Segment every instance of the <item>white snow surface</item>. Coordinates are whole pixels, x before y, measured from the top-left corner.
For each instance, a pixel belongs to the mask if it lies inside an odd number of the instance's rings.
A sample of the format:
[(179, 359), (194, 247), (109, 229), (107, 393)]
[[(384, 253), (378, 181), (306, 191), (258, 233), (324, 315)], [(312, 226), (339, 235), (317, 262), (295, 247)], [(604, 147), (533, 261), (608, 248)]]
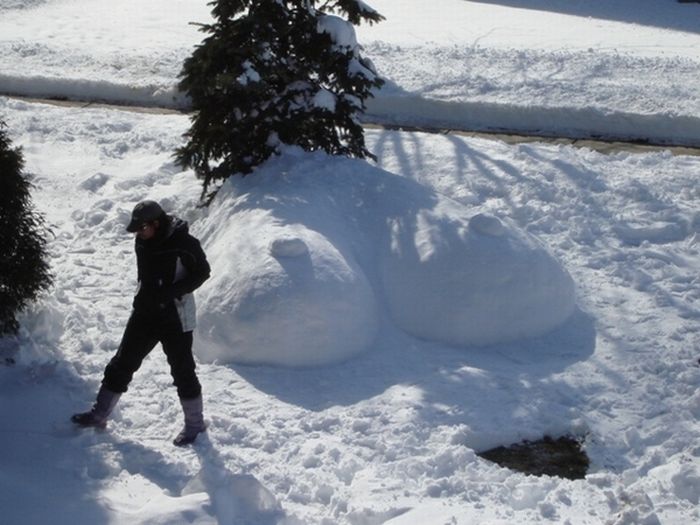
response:
[[(187, 116), (138, 113), (105, 108), (59, 107), (0, 97), (0, 113), (15, 144), (22, 146), (36, 206), (52, 229), (49, 247), (56, 281), (52, 290), (23, 315), (20, 336), (0, 340), (0, 502), (3, 523), (312, 525), (537, 524), (686, 524), (700, 522), (700, 355), (700, 157), (658, 152), (605, 154), (571, 146), (541, 143), (510, 145), (495, 140), (369, 129), (366, 139), (377, 163), (306, 154), (290, 148), (249, 177), (229, 181), (209, 209), (198, 208), (199, 182), (173, 164), (172, 155), (189, 123)], [(697, 5), (662, 1), (615, 2), (538, 0), (399, 2), (371, 1), (389, 20), (358, 32), (358, 39), (382, 73), (395, 66), (391, 87), (403, 99), (390, 110), (386, 93), (376, 101), (393, 120), (410, 122), (424, 107), (441, 108), (454, 122), (470, 124), (467, 108), (517, 121), (524, 114), (565, 134), (571, 129), (561, 115), (600, 116), (600, 125), (649, 136), (671, 129), (690, 137), (697, 114)], [(201, 36), (184, 21), (205, 19), (209, 8), (196, 1), (0, 1), (0, 85), (3, 91), (170, 104), (179, 63)], [(69, 414), (88, 407), (120, 339), (136, 284), (132, 240), (123, 229), (134, 203), (152, 197), (189, 222), (211, 259), (214, 276), (196, 293), (200, 314), (195, 343), (209, 429), (191, 449), (171, 446), (182, 416), (164, 357), (157, 348), (143, 364), (105, 432), (77, 431), (68, 423)], [(522, 475), (480, 459), (478, 451), (547, 434), (579, 436), (592, 462), (588, 476), (578, 481)], [(468, 95), (469, 79), (480, 75), (501, 93)], [(468, 71), (449, 77), (449, 58), (471, 60)]]
[[(367, 119), (383, 123), (464, 129), (497, 130), (577, 137), (628, 138), (658, 142), (700, 146), (700, 4), (681, 4), (674, 0), (430, 0), (375, 0), (371, 6), (387, 18), (381, 23), (356, 27), (357, 39), (387, 83), (368, 104)], [(63, 97), (183, 108), (189, 103), (176, 87), (182, 62), (203, 38), (196, 24), (211, 22), (208, 2), (189, 0), (62, 0), (32, 1), (0, 1), (0, 93)], [(353, 44), (353, 28), (330, 16), (325, 24), (340, 43)]]

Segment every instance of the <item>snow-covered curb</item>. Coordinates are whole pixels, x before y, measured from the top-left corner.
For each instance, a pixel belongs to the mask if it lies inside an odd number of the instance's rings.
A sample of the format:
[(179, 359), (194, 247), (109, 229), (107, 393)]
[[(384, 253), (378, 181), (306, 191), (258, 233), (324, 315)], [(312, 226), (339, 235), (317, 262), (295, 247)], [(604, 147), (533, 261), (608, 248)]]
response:
[(410, 94), (388, 95), (381, 94), (367, 103), (368, 111), (364, 118), (365, 122), (389, 125), (422, 127), (474, 131), (497, 132), (578, 139), (591, 139), (614, 140), (664, 145), (700, 147), (700, 117), (667, 113), (641, 114), (602, 110), (594, 107), (538, 106), (465, 101), (459, 102), (435, 100)]
[[(466, 131), (498, 132), (563, 138), (614, 140), (662, 145), (700, 147), (700, 116), (674, 114), (670, 112), (646, 114), (606, 110), (594, 107), (539, 106), (477, 101), (446, 101), (422, 97), (411, 93), (396, 93), (388, 90), (377, 93), (375, 98), (367, 100), (367, 112), (363, 117), (364, 123), (398, 126), (448, 129)], [(95, 80), (80, 80), (37, 76), (15, 77), (0, 74), (0, 94), (73, 100), (83, 102), (96, 102), (180, 110), (189, 110), (188, 98), (175, 87), (154, 84), (134, 85)]]
[(175, 85), (168, 86), (159, 84), (142, 83), (137, 85), (130, 83), (122, 83), (106, 80), (75, 79), (60, 77), (37, 75), (27, 76), (5, 75), (0, 73), (0, 95), (31, 97), (54, 99), (63, 99), (82, 102), (101, 102), (119, 105), (129, 105), (184, 110), (188, 108), (189, 103), (185, 95), (178, 91)]

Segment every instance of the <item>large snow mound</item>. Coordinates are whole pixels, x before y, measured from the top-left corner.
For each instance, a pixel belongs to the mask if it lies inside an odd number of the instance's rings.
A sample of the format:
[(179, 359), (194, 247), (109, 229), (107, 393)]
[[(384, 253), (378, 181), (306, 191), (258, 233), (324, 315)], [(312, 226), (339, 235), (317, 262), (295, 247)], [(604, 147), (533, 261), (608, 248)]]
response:
[(369, 350), (374, 340), (383, 306), (399, 327), (413, 335), (429, 340), (467, 346), (495, 343), (540, 335), (562, 323), (574, 310), (574, 286), (568, 274), (537, 240), (508, 221), (462, 205), (411, 179), (381, 170), (363, 161), (331, 158), (322, 154), (304, 154), (291, 148), (282, 157), (272, 160), (250, 177), (229, 179), (203, 220), (202, 237), (212, 264), (212, 276), (200, 292), (199, 358), (208, 361), (295, 366), (312, 366), (339, 362)]

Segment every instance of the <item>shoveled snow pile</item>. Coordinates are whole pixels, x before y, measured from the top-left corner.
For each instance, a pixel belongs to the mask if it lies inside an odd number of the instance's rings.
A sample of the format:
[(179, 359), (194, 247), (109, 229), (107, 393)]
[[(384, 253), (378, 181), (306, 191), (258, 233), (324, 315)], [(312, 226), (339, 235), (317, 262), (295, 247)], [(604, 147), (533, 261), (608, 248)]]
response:
[(290, 147), (283, 156), (268, 163), (252, 177), (227, 181), (202, 223), (203, 240), (212, 263), (213, 277), (200, 291), (200, 358), (209, 361), (306, 366), (338, 362), (368, 350), (377, 334), (380, 305), (387, 305), (392, 318), (404, 331), (423, 339), (459, 345), (491, 344), (541, 335), (565, 321), (574, 309), (573, 281), (566, 272), (537, 240), (512, 223), (451, 200), (429, 188), (361, 161), (333, 158), (321, 153), (310, 155)]

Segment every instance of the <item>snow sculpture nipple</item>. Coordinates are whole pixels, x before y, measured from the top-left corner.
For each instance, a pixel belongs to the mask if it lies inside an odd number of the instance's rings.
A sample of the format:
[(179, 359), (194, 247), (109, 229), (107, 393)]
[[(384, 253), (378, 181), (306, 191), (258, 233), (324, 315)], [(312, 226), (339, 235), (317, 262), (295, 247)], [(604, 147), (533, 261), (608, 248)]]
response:
[(279, 258), (288, 258), (299, 257), (308, 253), (308, 247), (304, 241), (297, 237), (281, 237), (271, 241), (269, 248), (269, 252), (272, 257)]
[(505, 233), (505, 229), (501, 221), (496, 217), (484, 214), (477, 214), (470, 219), (469, 223), (469, 227), (472, 231), (486, 235), (489, 235), (495, 237), (500, 237)]

